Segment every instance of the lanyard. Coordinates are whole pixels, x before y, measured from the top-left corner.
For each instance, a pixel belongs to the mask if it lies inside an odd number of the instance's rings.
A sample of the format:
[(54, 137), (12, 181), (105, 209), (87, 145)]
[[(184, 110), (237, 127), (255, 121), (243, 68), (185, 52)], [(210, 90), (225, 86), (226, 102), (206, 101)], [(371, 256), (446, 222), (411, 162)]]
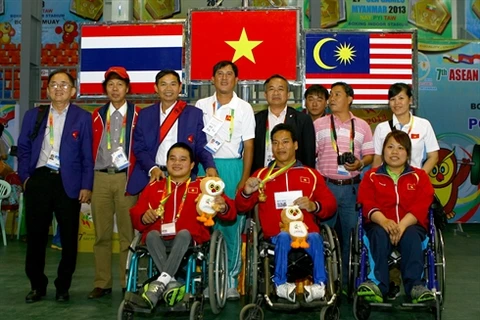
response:
[[(171, 178), (172, 177), (168, 176), (166, 186), (165, 184), (164, 194), (160, 202), (160, 206), (164, 206), (169, 198), (172, 192), (171, 183)], [(185, 191), (184, 192), (177, 214), (173, 217), (172, 221), (174, 222), (178, 220), (183, 209), (188, 190), (188, 187), (191, 181), (191, 178), (189, 178), (186, 183)]]
[(274, 169), (276, 165), (276, 161), (272, 164), (267, 174), (263, 180), (261, 182), (259, 188), (261, 188), (263, 189), (266, 183), (272, 180), (278, 176), (286, 171), (296, 163), (296, 159), (284, 167), (282, 168), (281, 168), (274, 173), (272, 175), (272, 172)]
[(49, 142), (52, 147), (53, 147), (54, 143), (54, 131), (53, 118), (53, 114), (52, 110), (50, 110), (48, 122), (49, 122)]
[[(339, 150), (337, 140), (337, 135), (334, 122), (333, 115), (330, 116), (331, 124), (330, 132), (331, 134), (331, 140), (332, 146), (338, 156), (339, 154)], [(353, 155), (354, 151), (354, 143), (355, 131), (354, 124), (354, 120), (352, 117), (351, 121), (350, 134), (350, 151)]]
[[(107, 110), (106, 128), (107, 132), (107, 149), (110, 150), (111, 148), (111, 137), (110, 130), (111, 126), (110, 115), (110, 110)], [(120, 139), (119, 144), (122, 145), (124, 141), (126, 124), (127, 112), (123, 117), (122, 126), (120, 135)]]
[[(234, 128), (234, 109), (232, 108), (230, 108), (230, 115), (226, 115), (225, 120), (230, 122), (229, 129), (229, 143), (232, 139)], [(214, 117), (215, 116), (217, 108), (216, 107), (217, 102), (213, 102), (212, 107)], [(220, 105), (219, 109), (221, 107)]]

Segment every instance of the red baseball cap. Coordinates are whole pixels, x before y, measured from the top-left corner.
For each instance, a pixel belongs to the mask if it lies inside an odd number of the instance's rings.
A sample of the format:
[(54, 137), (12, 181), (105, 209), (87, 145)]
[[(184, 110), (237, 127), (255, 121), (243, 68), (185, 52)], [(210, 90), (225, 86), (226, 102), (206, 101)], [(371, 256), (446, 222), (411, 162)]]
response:
[(104, 76), (106, 80), (110, 74), (115, 73), (124, 79), (129, 79), (129, 76), (125, 68), (120, 66), (112, 66), (106, 71)]

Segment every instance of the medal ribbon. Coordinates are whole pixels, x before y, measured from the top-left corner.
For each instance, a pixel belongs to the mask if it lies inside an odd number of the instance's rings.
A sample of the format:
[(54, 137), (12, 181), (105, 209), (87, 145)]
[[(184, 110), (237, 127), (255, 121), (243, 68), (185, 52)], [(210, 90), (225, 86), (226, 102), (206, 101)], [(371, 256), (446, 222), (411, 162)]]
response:
[[(160, 203), (159, 207), (165, 205), (170, 196), (172, 192), (171, 183), (171, 178), (172, 177), (168, 176), (166, 186), (165, 184), (164, 194), (160, 202)], [(188, 187), (191, 181), (191, 178), (189, 178), (186, 183), (186, 187), (182, 197), (181, 203), (180, 203), (178, 211), (175, 217), (174, 221), (178, 220), (183, 209), (188, 190)]]
[(272, 175), (272, 172), (274, 169), (276, 165), (276, 161), (273, 163), (264, 179), (262, 180), (261, 185), (260, 187), (263, 188), (266, 183), (272, 180), (278, 176), (283, 173), (291, 167), (296, 163), (296, 159), (284, 167), (282, 168), (281, 168), (274, 173)]
[[(107, 137), (107, 149), (110, 150), (111, 148), (111, 140), (110, 127), (111, 129), (110, 120), (110, 110), (107, 110), (106, 128), (107, 132), (106, 131)], [(120, 135), (120, 139), (119, 144), (122, 145), (124, 141), (126, 124), (127, 113), (125, 113), (125, 115), (123, 117), (122, 126)]]

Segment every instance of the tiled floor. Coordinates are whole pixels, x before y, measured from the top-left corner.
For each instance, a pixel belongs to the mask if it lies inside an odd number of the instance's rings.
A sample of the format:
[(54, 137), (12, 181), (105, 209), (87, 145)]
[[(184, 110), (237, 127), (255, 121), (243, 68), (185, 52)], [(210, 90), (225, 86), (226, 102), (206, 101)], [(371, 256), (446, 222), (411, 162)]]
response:
[[(0, 247), (0, 320), (17, 320), (25, 319), (44, 320), (116, 319), (117, 309), (121, 301), (121, 291), (119, 287), (114, 287), (113, 295), (104, 297), (98, 300), (87, 300), (87, 295), (92, 288), (93, 278), (93, 254), (79, 253), (77, 268), (71, 290), (71, 301), (62, 304), (55, 302), (53, 282), (60, 253), (53, 250), (48, 250), (46, 271), (50, 281), (46, 299), (34, 304), (25, 304), (24, 298), (29, 290), (29, 284), (24, 272), (25, 243), (11, 239), (7, 247)], [(455, 236), (453, 232), (454, 226), (450, 226), (445, 233), (447, 266), (447, 286), (445, 307), (442, 320), (475, 320), (480, 318), (480, 225), (467, 225), (463, 228), (471, 237)], [(383, 312), (374, 311), (369, 319), (434, 319), (431, 314), (424, 312), (412, 312), (400, 310), (391, 310)], [(238, 319), (242, 306), (242, 302), (228, 302), (225, 309), (217, 316), (213, 315), (207, 306), (204, 319)], [(319, 311), (302, 312), (290, 314), (283, 312), (273, 312), (265, 309), (265, 319), (319, 319)], [(352, 312), (352, 306), (346, 301), (342, 301), (341, 310), (341, 319), (354, 319)], [(189, 319), (188, 314), (162, 314), (154, 318), (183, 319)], [(116, 275), (119, 270), (114, 270)]]

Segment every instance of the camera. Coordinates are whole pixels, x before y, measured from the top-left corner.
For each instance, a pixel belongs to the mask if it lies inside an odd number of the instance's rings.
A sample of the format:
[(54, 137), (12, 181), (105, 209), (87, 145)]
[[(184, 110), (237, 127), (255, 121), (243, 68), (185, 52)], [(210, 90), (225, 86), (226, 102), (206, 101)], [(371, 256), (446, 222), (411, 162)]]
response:
[(356, 161), (356, 159), (352, 152), (346, 152), (337, 156), (337, 164), (340, 165), (344, 165), (345, 163), (352, 164)]

